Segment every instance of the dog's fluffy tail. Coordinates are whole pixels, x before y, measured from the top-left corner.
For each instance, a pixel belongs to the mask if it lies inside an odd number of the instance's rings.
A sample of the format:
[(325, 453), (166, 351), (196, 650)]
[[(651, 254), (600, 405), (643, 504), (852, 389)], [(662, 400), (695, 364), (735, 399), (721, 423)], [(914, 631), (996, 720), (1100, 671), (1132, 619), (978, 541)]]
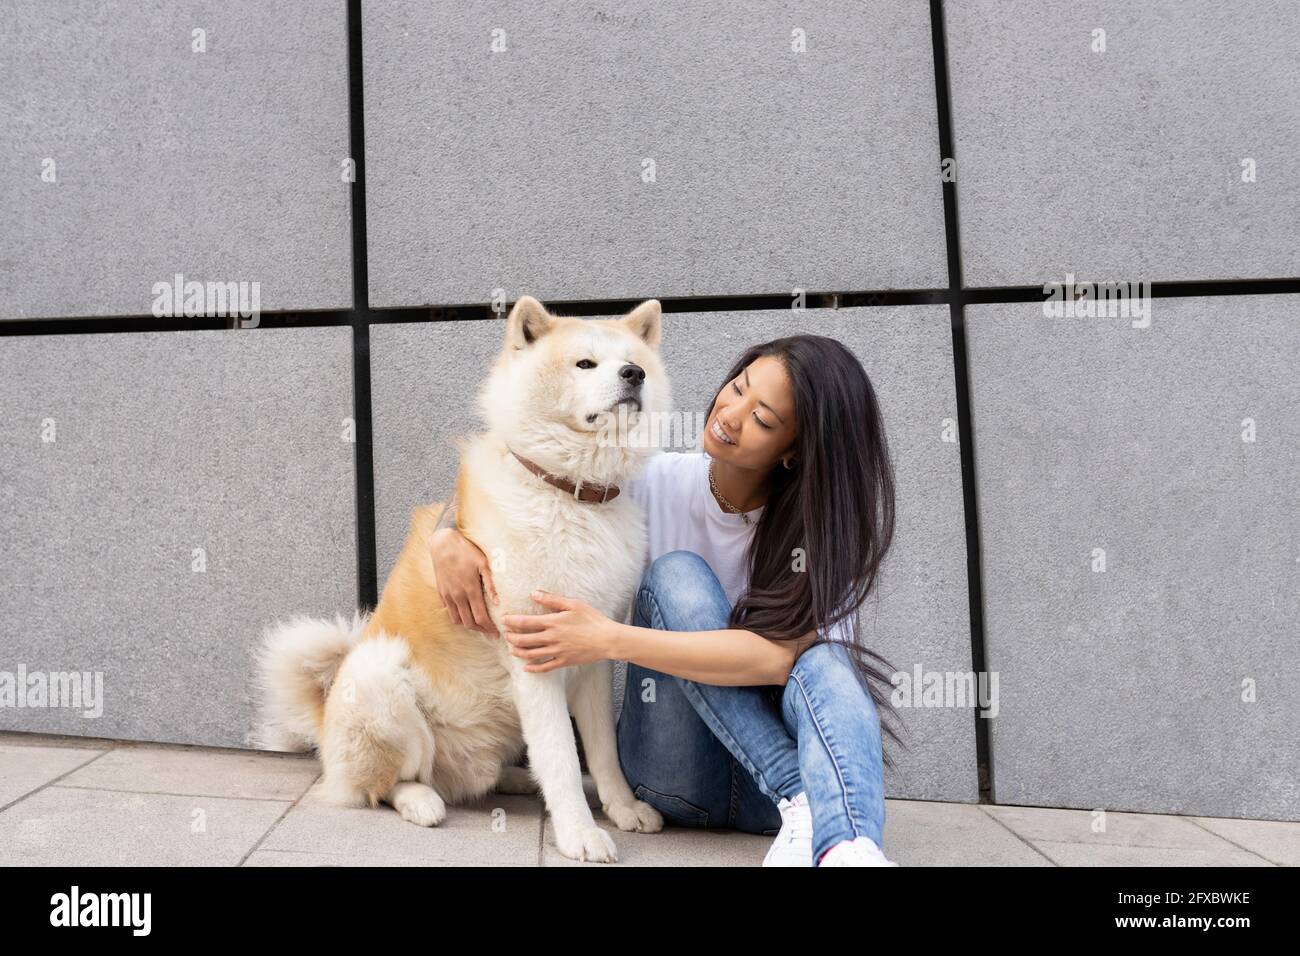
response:
[(278, 623), (266, 630), (256, 653), (254, 682), (259, 706), (259, 725), (250, 737), (253, 745), (267, 749), (299, 751), (318, 749), (326, 697), (344, 659), (359, 642), (368, 616), (358, 611), (350, 624), (339, 614), (333, 622), (299, 615), (287, 623)]

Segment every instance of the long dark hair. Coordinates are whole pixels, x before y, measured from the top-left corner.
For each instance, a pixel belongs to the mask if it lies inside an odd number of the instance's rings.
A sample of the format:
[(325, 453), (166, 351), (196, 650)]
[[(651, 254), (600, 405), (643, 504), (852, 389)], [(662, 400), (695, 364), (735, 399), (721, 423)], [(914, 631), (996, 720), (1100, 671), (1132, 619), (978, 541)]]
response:
[[(791, 470), (779, 463), (770, 471), (768, 497), (748, 549), (749, 587), (733, 607), (728, 627), (747, 629), (773, 640), (794, 640), (817, 628), (825, 632), (848, 616), (853, 637), (847, 642), (819, 636), (815, 643), (840, 643), (848, 649), (858, 679), (877, 706), (882, 732), (906, 747), (884, 717), (894, 715), (889, 693), (892, 664), (863, 644), (858, 625), (858, 611), (876, 583), (880, 566), (893, 538), (895, 517), (895, 481), (881, 412), (871, 383), (859, 360), (843, 344), (829, 337), (807, 334), (781, 338), (749, 347), (731, 368), (714, 398), (754, 360), (768, 355), (782, 362), (791, 384), (798, 431)], [(805, 573), (794, 573), (796, 549), (802, 549)], [(893, 765), (887, 753), (883, 763)]]

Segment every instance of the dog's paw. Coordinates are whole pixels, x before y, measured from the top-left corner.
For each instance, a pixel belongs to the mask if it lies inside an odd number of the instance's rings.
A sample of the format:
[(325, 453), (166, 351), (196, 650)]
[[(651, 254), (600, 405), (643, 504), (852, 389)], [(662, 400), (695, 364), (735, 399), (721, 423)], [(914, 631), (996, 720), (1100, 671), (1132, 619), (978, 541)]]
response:
[(563, 834), (557, 832), (557, 847), (564, 856), (575, 860), (597, 862), (617, 862), (617, 851), (613, 839), (606, 831), (595, 825), (577, 827)]
[(663, 829), (664, 822), (660, 812), (644, 801), (634, 800), (630, 802), (612, 804), (604, 808), (607, 815), (621, 830), (650, 833), (658, 832)]
[(432, 827), (442, 822), (446, 816), (446, 805), (442, 798), (430, 787), (419, 784), (406, 783), (398, 785), (393, 796), (393, 805), (403, 819), (419, 826)]

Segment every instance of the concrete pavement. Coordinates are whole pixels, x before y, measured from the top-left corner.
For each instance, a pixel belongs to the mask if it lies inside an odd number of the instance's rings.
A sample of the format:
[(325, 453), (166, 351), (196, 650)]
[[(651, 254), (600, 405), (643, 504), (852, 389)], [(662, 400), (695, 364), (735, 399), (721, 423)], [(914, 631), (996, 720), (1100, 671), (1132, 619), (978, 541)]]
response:
[[(319, 799), (320, 764), (310, 756), (9, 733), (0, 733), (0, 865), (405, 866), (583, 866), (557, 854), (540, 798), (491, 794), (478, 806), (451, 807), (444, 824), (430, 830), (407, 823), (387, 806), (376, 810), (336, 808)], [(887, 800), (885, 852), (902, 866), (1294, 866), (1300, 864), (1300, 823), (1062, 809)], [(622, 866), (758, 866), (771, 842), (766, 836), (670, 827), (660, 834), (622, 834), (597, 811), (597, 822), (614, 832)]]

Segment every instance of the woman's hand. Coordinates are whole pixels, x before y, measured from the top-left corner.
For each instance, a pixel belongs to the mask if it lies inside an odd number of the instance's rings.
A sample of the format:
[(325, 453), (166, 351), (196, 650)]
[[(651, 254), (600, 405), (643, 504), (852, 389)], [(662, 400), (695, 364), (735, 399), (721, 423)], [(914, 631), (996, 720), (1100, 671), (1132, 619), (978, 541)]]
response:
[(616, 623), (586, 602), (536, 590), (531, 598), (544, 606), (553, 609), (553, 613), (534, 615), (508, 615), (502, 618), (503, 625), (509, 629), (503, 636), (512, 646), (511, 654), (527, 662), (524, 671), (542, 673), (561, 667), (590, 663), (609, 658)]
[(430, 541), (430, 550), (439, 595), (452, 623), (496, 637), (497, 629), (489, 615), (485, 601), (486, 594), (495, 605), (500, 603), (492, 581), (488, 560), (482, 551), (455, 528), (443, 528), (433, 534)]

